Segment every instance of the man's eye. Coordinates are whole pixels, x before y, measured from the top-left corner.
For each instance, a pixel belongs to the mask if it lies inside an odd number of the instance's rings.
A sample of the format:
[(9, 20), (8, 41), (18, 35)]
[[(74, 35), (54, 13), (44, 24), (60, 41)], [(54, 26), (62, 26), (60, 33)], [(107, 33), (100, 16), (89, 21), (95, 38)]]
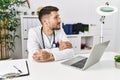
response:
[(60, 17), (55, 17), (55, 19), (60, 19)]
[(56, 20), (58, 17), (55, 17)]

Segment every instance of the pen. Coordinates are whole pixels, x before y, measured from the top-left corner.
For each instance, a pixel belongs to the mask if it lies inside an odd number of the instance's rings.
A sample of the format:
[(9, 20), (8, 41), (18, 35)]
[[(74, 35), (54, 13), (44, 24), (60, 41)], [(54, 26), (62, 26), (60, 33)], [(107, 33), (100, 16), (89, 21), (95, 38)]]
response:
[(21, 73), (23, 72), (15, 66), (12, 66), (19, 71)]

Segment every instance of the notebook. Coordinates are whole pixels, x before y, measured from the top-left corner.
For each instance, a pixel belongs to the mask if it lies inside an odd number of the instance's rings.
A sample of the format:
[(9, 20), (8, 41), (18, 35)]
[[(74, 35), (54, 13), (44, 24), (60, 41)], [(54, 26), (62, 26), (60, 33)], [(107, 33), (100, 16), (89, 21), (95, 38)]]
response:
[(20, 60), (11, 60), (1, 61), (0, 64), (0, 76), (3, 77), (15, 77), (26, 76), (30, 74), (29, 71), (28, 62), (27, 61), (23, 59), (18, 59)]
[(87, 58), (82, 56), (78, 56), (63, 62), (62, 63), (62, 64), (74, 67), (84, 70), (90, 67), (98, 62), (99, 62), (99, 61), (102, 56), (110, 41), (105, 41), (107, 42), (103, 42), (95, 45), (92, 50), (91, 49), (90, 56)]

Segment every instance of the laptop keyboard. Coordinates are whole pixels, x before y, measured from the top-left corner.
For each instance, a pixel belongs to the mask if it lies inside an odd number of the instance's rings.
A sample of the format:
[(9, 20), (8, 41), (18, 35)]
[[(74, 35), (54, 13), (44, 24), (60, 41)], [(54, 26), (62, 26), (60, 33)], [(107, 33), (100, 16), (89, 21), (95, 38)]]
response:
[(83, 68), (88, 58), (84, 58), (86, 59), (83, 59), (71, 65), (72, 66), (78, 67), (79, 68)]

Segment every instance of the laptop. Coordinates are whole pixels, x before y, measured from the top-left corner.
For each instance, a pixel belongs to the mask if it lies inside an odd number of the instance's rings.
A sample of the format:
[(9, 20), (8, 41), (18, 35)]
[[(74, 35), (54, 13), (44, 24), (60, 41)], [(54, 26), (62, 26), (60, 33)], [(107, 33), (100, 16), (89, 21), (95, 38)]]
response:
[(95, 45), (92, 50), (91, 49), (90, 55), (87, 59), (87, 57), (78, 56), (63, 62), (61, 63), (63, 64), (78, 68), (84, 70), (90, 67), (98, 62), (99, 62), (99, 61), (102, 56), (110, 41), (105, 41), (107, 42), (103, 42)]

